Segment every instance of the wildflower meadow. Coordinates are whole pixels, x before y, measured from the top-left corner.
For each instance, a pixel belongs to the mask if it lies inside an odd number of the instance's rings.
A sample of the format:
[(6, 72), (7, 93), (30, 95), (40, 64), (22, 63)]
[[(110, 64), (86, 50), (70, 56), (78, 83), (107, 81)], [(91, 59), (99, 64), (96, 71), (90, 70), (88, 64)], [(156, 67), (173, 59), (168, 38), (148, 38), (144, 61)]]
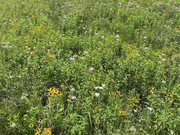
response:
[(0, 0), (0, 112), (0, 135), (180, 135), (180, 45), (180, 2), (177, 0)]

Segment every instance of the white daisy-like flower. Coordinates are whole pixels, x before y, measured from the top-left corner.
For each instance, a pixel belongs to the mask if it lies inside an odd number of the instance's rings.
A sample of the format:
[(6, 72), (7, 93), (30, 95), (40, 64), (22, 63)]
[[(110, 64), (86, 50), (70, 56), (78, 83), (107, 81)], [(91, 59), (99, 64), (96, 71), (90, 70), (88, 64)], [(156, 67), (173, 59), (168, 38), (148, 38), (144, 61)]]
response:
[(151, 112), (152, 110), (153, 112), (153, 108), (149, 107), (146, 108)]
[(96, 69), (94, 67), (90, 67), (89, 69), (90, 71), (94, 71)]
[(106, 37), (103, 35), (102, 34), (101, 39), (104, 39)]
[(105, 87), (105, 84), (102, 84), (102, 87)]
[(16, 127), (16, 125), (17, 124), (13, 123), (11, 124), (10, 125), (11, 129), (12, 128)]
[(147, 36), (144, 36), (143, 39), (147, 39)]
[(117, 38), (119, 38), (119, 35), (117, 34), (114, 36)]
[(82, 53), (87, 54), (88, 54), (88, 50), (87, 52), (86, 50)]
[(133, 126), (131, 126), (129, 130), (134, 133), (136, 132), (136, 128)]
[(98, 97), (100, 96), (100, 93), (95, 93), (95, 96)]
[(69, 90), (73, 92), (74, 90), (75, 92), (75, 87), (74, 89), (73, 87)]
[(103, 90), (103, 87), (98, 87), (98, 89)]
[(74, 57), (70, 57), (69, 60), (74, 61), (76, 59)]
[(164, 80), (161, 82), (164, 84), (166, 84), (166, 81)]

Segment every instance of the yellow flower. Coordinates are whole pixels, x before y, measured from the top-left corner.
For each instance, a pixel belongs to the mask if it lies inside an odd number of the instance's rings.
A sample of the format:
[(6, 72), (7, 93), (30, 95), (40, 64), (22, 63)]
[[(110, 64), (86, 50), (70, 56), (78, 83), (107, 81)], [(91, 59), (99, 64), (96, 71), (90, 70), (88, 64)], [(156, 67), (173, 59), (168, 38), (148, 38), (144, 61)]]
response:
[(39, 95), (37, 98), (37, 100), (41, 100), (42, 99)]
[(97, 112), (96, 109), (93, 109), (93, 113), (96, 113)]
[(42, 119), (40, 119), (39, 118), (38, 123), (42, 123)]
[(48, 91), (48, 95), (51, 96), (59, 94), (59, 90), (55, 88), (49, 88)]
[(155, 88), (153, 86), (150, 90), (151, 94), (154, 94), (155, 92)]
[(60, 91), (59, 94), (61, 96), (64, 94)]
[(39, 128), (37, 128), (35, 134), (36, 135), (41, 135), (41, 129)]
[(174, 100), (172, 99), (170, 99), (169, 102), (171, 104), (173, 104)]
[(41, 133), (40, 132), (36, 132), (35, 135), (41, 135)]
[(44, 128), (43, 135), (52, 135), (52, 128)]
[(51, 91), (49, 91), (48, 94), (49, 96), (53, 96), (55, 94)]
[(137, 99), (134, 97), (129, 99), (130, 103), (134, 106), (137, 106), (139, 103), (138, 99)]
[(93, 81), (96, 81), (96, 78), (94, 77), (90, 79)]
[(59, 91), (56, 89), (54, 89), (53, 92), (55, 95), (59, 94)]
[(125, 114), (125, 111), (123, 110), (119, 110), (119, 114), (122, 116), (126, 115)]
[(34, 126), (34, 124), (30, 124), (29, 127), (29, 128), (33, 128)]

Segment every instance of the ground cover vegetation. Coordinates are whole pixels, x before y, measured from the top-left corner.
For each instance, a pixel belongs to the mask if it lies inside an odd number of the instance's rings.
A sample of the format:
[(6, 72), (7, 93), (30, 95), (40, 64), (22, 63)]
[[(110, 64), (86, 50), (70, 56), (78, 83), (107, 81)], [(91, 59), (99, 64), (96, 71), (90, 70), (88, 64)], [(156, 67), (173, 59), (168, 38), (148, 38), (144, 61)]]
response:
[(176, 0), (80, 0), (1, 0), (0, 9), (0, 96), (0, 134), (4, 135), (112, 135), (176, 135), (180, 134), (180, 119), (179, 96), (180, 85), (179, 80), (179, 66), (180, 14), (179, 10), (180, 3)]

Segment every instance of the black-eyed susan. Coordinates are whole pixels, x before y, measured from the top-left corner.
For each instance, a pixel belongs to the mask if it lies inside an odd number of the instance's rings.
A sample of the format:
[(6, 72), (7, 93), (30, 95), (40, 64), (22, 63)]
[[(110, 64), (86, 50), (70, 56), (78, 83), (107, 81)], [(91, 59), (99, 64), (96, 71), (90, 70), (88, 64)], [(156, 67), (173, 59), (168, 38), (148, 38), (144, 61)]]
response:
[(52, 128), (44, 128), (43, 133), (43, 135), (52, 135)]
[(38, 96), (37, 99), (38, 100), (42, 100), (42, 97)]
[(98, 111), (95, 109), (93, 109), (93, 113), (96, 113)]
[(35, 132), (35, 135), (41, 135), (41, 129), (39, 128), (37, 128)]
[(42, 121), (44, 120), (40, 119), (39, 118), (38, 123), (42, 123)]
[(29, 124), (29, 128), (33, 128), (34, 126), (34, 124)]
[(59, 94), (59, 90), (53, 87), (51, 88), (49, 88), (48, 91), (48, 95), (51, 96), (58, 95)]
[(59, 90), (59, 95), (62, 96), (64, 94), (60, 91)]
[(59, 90), (55, 89), (53, 91), (54, 95), (58, 95), (59, 94)]

